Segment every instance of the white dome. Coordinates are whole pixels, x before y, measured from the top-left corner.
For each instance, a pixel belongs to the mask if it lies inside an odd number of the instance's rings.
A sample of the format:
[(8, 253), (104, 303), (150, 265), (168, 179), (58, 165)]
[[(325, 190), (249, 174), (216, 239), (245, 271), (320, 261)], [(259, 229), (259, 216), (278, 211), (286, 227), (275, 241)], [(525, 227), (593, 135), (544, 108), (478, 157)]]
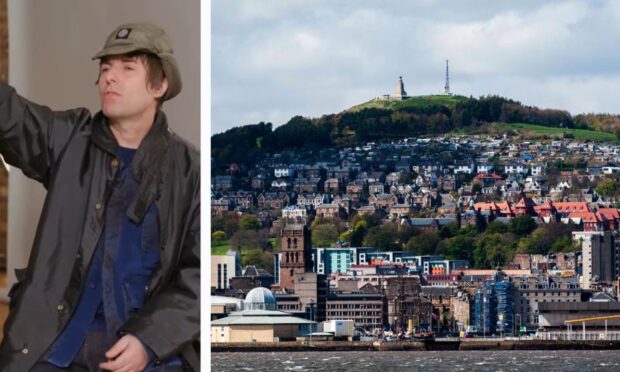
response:
[(276, 300), (273, 294), (269, 289), (262, 287), (258, 287), (253, 289), (246, 295), (244, 308), (247, 310), (254, 310), (258, 309), (263, 310), (276, 310)]

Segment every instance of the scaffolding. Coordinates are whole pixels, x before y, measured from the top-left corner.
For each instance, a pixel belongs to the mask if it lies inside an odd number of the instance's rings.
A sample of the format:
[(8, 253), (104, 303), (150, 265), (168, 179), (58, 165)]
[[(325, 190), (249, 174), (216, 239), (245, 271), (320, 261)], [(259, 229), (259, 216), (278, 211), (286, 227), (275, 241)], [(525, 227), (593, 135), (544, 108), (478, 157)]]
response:
[(475, 293), (475, 318), (477, 330), (485, 335), (494, 333), (497, 316), (496, 309), (496, 297), (494, 294), (493, 283), (489, 283), (477, 289)]
[(500, 334), (507, 333), (511, 333), (513, 330), (513, 316), (514, 312), (513, 289), (513, 283), (508, 281), (495, 282), (495, 289), (497, 300), (497, 312), (498, 316), (497, 323), (497, 330)]
[(485, 335), (496, 333), (500, 335), (513, 332), (513, 316), (514, 312), (513, 287), (513, 283), (508, 281), (492, 281), (490, 282), (485, 282), (480, 288), (476, 289), (474, 299), (474, 309), (475, 325), (478, 331)]

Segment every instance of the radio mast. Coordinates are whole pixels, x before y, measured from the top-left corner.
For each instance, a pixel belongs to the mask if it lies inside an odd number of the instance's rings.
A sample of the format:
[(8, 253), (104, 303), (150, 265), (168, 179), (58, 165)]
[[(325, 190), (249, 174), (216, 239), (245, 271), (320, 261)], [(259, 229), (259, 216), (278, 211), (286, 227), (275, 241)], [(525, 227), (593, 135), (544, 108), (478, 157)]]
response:
[(447, 95), (451, 95), (450, 91), (449, 82), (449, 69), (448, 60), (446, 60), (446, 75), (445, 90), (445, 94)]

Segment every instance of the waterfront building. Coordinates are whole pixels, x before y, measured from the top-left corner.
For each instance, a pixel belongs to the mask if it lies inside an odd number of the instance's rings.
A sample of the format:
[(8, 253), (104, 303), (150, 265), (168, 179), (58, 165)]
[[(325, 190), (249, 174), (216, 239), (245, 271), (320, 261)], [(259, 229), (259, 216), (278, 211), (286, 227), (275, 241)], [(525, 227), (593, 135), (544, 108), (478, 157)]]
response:
[(539, 325), (539, 319), (540, 305), (544, 303), (570, 303), (581, 302), (582, 289), (580, 287), (576, 277), (566, 277), (547, 275), (534, 275), (512, 276), (515, 319), (516, 324), (525, 326), (534, 329)]
[(285, 290), (276, 286), (272, 287), (275, 289), (274, 295), (277, 300), (277, 310), (284, 311), (309, 320), (317, 321), (321, 321), (325, 319), (325, 303), (328, 290), (328, 281), (326, 276), (312, 272), (298, 273), (294, 275), (294, 288)]
[(267, 288), (256, 288), (248, 293), (244, 302), (244, 310), (233, 312), (228, 316), (211, 322), (211, 341), (217, 343), (252, 342), (260, 343), (265, 342), (273, 342), (289, 340), (294, 340), (298, 337), (306, 335), (312, 331), (316, 322), (296, 317), (284, 312), (273, 310), (277, 307), (275, 297)]
[(400, 276), (385, 279), (385, 287), (384, 291), (387, 301), (387, 320), (392, 329), (398, 331), (408, 329), (409, 320), (417, 332), (422, 329), (430, 330), (432, 322), (432, 313), (433, 307), (431, 302), (427, 297), (423, 296), (419, 277), (413, 276)]
[(432, 306), (431, 324), (430, 327), (434, 332), (449, 331), (454, 329), (454, 325), (451, 319), (452, 317), (450, 304), (451, 302), (451, 298), (457, 293), (457, 286), (442, 287), (430, 286), (421, 286), (423, 296), (429, 300)]
[(385, 296), (380, 293), (331, 293), (327, 295), (326, 306), (326, 321), (337, 320), (354, 320), (356, 328), (359, 327), (371, 330), (377, 328), (381, 328), (387, 321), (387, 316), (386, 312), (387, 304)]
[(455, 295), (450, 298), (450, 313), (452, 318), (453, 324), (453, 328), (458, 331), (465, 331), (471, 323), (471, 313), (473, 309), (470, 305), (472, 304), (472, 298), (468, 291), (458, 289)]
[(303, 317), (304, 313), (302, 309), (302, 305), (299, 298), (299, 295), (292, 293), (274, 293), (277, 303), (277, 310), (289, 313), (296, 316)]
[(210, 310), (211, 320), (216, 320), (228, 316), (230, 313), (243, 310), (244, 300), (237, 298), (233, 297), (221, 296), (210, 296)]
[[(585, 302), (549, 302), (539, 304), (539, 321), (538, 326), (547, 329), (553, 329), (566, 330), (566, 325), (564, 321), (578, 319), (603, 317), (620, 314), (620, 303), (616, 301), (600, 302), (587, 301)], [(588, 328), (594, 327), (602, 330), (607, 322), (607, 327), (611, 328), (620, 329), (620, 319), (610, 319), (606, 322), (602, 319), (597, 321), (591, 321), (586, 324)], [(574, 325), (576, 332), (576, 327), (582, 325)]]
[(609, 283), (613, 282), (618, 276), (618, 264), (619, 258), (616, 249), (616, 239), (610, 231), (580, 231), (572, 233), (573, 240), (581, 246), (582, 254), (582, 268), (581, 287), (587, 289), (600, 282)]

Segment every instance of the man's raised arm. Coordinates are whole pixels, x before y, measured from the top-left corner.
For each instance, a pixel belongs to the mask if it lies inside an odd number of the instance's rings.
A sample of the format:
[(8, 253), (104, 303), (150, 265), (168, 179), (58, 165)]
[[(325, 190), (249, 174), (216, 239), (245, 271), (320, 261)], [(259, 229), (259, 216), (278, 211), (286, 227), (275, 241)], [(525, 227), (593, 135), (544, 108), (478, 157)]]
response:
[(18, 95), (13, 87), (5, 83), (0, 83), (0, 152), (7, 163), (21, 169), (25, 175), (47, 185), (50, 173), (56, 161), (74, 131), (78, 129), (76, 123), (85, 121), (91, 114), (85, 108), (63, 111), (53, 111), (48, 107), (36, 104)]

